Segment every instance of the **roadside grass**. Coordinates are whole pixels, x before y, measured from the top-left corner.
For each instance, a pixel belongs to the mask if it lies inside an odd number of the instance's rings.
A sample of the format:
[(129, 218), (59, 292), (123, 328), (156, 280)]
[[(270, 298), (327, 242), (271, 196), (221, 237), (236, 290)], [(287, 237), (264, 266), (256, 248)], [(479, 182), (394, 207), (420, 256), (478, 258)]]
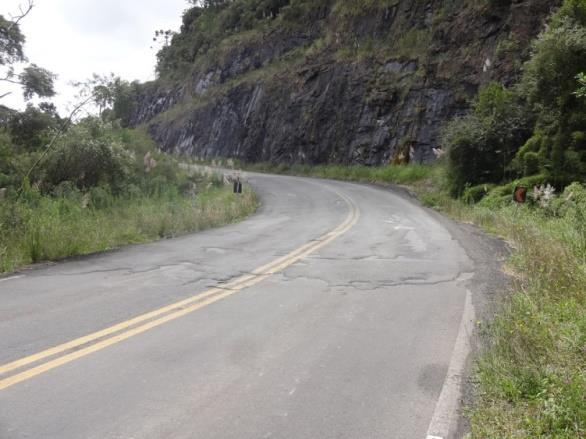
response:
[(291, 166), (259, 164), (244, 167), (250, 171), (270, 172), (364, 182), (404, 184), (425, 204), (461, 221), (470, 222), (506, 239), (514, 250), (507, 264), (507, 270), (513, 273), (512, 288), (501, 302), (496, 304), (496, 312), (491, 321), (479, 322), (479, 333), (483, 343), (476, 359), (472, 378), (475, 390), (474, 401), (466, 410), (471, 426), (470, 438), (586, 438), (586, 188), (579, 194), (564, 193), (558, 198), (571, 206), (556, 212), (535, 206), (513, 204), (511, 195), (503, 198), (504, 188), (494, 188), (481, 203), (471, 204), (451, 198), (445, 188), (446, 170), (441, 166), (418, 166), (369, 168), (360, 166)]
[(467, 411), (471, 424), (471, 438), (513, 437), (526, 438), (586, 438), (586, 224), (576, 215), (552, 216), (530, 207), (511, 205), (499, 207), (478, 205), (465, 207), (448, 200), (442, 207), (445, 212), (461, 220), (472, 222), (506, 239), (515, 250), (506, 267), (514, 274), (511, 292), (499, 306), (493, 321), (481, 323), (480, 334), (484, 342), (476, 362), (473, 380), (476, 390), (473, 404)]
[(375, 167), (356, 165), (349, 166), (339, 165), (310, 165), (294, 164), (248, 163), (244, 164), (233, 160), (223, 160), (219, 159), (211, 162), (207, 161), (203, 163), (221, 167), (236, 168), (242, 168), (252, 172), (268, 172), (286, 175), (303, 176), (319, 178), (327, 178), (346, 181), (403, 184), (409, 184), (419, 182), (431, 178), (432, 174), (438, 173), (435, 167), (420, 165)]
[(106, 208), (83, 207), (83, 201), (75, 197), (48, 197), (33, 193), (25, 200), (17, 203), (8, 201), (0, 204), (0, 272), (8, 272), (29, 264), (42, 261), (53, 261), (76, 255), (81, 255), (113, 249), (127, 244), (142, 243), (232, 223), (254, 212), (259, 204), (254, 192), (247, 186), (241, 196), (234, 195), (228, 186), (206, 188), (195, 196), (183, 196), (172, 190), (149, 196), (145, 195), (112, 198)]

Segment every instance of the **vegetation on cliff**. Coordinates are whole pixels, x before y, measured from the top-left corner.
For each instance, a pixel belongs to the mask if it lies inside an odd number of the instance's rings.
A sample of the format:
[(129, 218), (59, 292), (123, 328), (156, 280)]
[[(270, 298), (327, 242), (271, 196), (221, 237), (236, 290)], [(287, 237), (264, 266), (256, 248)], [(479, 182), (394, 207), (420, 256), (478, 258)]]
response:
[(560, 189), (574, 181), (584, 181), (586, 174), (586, 99), (579, 94), (581, 72), (586, 71), (586, 2), (579, 0), (567, 0), (549, 21), (548, 28), (534, 41), (532, 56), (524, 66), (521, 81), (508, 89), (499, 83), (492, 83), (483, 88), (476, 100), (473, 112), (450, 123), (445, 130), (443, 142), (447, 149), (450, 168), (450, 187), (454, 195), (464, 195), (477, 201), (489, 191), (483, 190), (486, 184), (499, 184), (517, 178), (524, 178), (524, 182), (529, 185), (549, 183)]
[(528, 57), (530, 40), (536, 36), (551, 8), (562, 0), (527, 0), (515, 3), (462, 0), (445, 0), (434, 2), (416, 2), (405, 0), (292, 0), (274, 1), (234, 0), (217, 2), (200, 2), (184, 14), (182, 27), (159, 52), (158, 80), (145, 85), (139, 96), (140, 103), (132, 118), (132, 124), (144, 125), (163, 149), (209, 158), (226, 156), (250, 162), (265, 161), (292, 164), (344, 164), (379, 165), (404, 162), (426, 163), (434, 160), (433, 148), (438, 146), (442, 123), (454, 115), (463, 114), (480, 86), (496, 79), (510, 86), (518, 78), (520, 64)]

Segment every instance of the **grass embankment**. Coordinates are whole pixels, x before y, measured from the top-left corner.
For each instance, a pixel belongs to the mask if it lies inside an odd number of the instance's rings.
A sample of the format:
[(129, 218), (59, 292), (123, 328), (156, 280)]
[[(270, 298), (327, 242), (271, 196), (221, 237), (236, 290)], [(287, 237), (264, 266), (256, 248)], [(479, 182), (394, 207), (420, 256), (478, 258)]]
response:
[(214, 186), (204, 189), (195, 196), (183, 196), (172, 190), (150, 196), (142, 195), (131, 197), (109, 197), (107, 205), (100, 208), (86, 206), (81, 194), (58, 197), (49, 197), (30, 193), (25, 201), (0, 203), (0, 272), (7, 272), (34, 262), (56, 260), (71, 256), (93, 253), (115, 248), (128, 244), (141, 243), (231, 223), (252, 213), (258, 206), (257, 197), (247, 186), (241, 196), (235, 196), (229, 186), (218, 187)]
[(435, 172), (435, 168), (422, 165), (398, 166), (372, 167), (355, 165), (356, 166), (328, 165), (289, 165), (283, 164), (275, 165), (268, 163), (255, 163), (242, 165), (249, 171), (256, 172), (268, 172), (280, 174), (321, 178), (327, 178), (347, 181), (404, 184), (410, 184), (422, 181), (429, 177), (431, 173)]
[(435, 205), (445, 212), (458, 219), (472, 222), (507, 239), (514, 249), (507, 268), (514, 273), (511, 292), (500, 306), (495, 318), (480, 330), (486, 344), (477, 361), (473, 378), (476, 388), (475, 403), (468, 411), (471, 422), (473, 438), (521, 437), (573, 438), (586, 437), (586, 224), (583, 211), (569, 209), (564, 215), (553, 215), (531, 207), (510, 205), (497, 208), (487, 205), (468, 206), (460, 202), (435, 196)]
[(466, 410), (471, 422), (471, 438), (487, 438), (521, 437), (573, 438), (586, 437), (586, 190), (577, 186), (569, 189), (557, 199), (557, 207), (542, 208), (536, 205), (514, 205), (507, 187), (493, 189), (483, 201), (477, 204), (468, 204), (450, 197), (444, 187), (445, 170), (438, 166), (432, 167), (420, 166), (371, 168), (359, 166), (352, 167), (330, 166), (274, 166), (263, 164), (246, 167), (251, 170), (368, 182), (407, 184), (423, 203), (462, 221), (473, 222), (488, 231), (504, 237), (514, 249), (507, 268), (514, 273), (511, 291), (497, 307), (497, 313), (491, 322), (481, 322), (480, 333), (485, 342), (476, 362), (472, 378), (475, 385), (475, 403)]

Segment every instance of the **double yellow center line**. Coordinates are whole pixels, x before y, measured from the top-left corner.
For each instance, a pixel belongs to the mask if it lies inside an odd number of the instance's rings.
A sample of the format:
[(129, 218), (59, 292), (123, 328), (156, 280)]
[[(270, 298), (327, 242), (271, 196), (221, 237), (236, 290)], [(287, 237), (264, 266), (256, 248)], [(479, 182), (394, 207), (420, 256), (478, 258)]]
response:
[(337, 195), (345, 201), (350, 210), (344, 221), (336, 228), (323, 236), (300, 247), (286, 255), (255, 270), (250, 274), (239, 277), (221, 286), (212, 288), (199, 294), (141, 315), (104, 329), (34, 354), (0, 366), (0, 376), (10, 375), (0, 379), (0, 391), (88, 355), (140, 334), (191, 313), (235, 294), (258, 283), (290, 266), (327, 245), (353, 227), (359, 219), (360, 213), (355, 204), (346, 196), (336, 191)]

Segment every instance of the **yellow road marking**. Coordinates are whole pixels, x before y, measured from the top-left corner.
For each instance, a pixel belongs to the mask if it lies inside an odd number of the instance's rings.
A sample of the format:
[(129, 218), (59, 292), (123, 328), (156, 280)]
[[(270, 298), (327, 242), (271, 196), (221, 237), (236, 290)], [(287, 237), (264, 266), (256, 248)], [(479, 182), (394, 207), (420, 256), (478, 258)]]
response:
[[(149, 320), (151, 321), (67, 354), (58, 357), (4, 379), (0, 380), (0, 390), (4, 389), (95, 352), (193, 312), (235, 294), (244, 289), (252, 286), (281, 271), (325, 246), (352, 228), (358, 220), (360, 215), (357, 208), (350, 199), (341, 194), (337, 193), (350, 207), (350, 212), (344, 221), (335, 229), (316, 240), (304, 245), (282, 257), (254, 270), (251, 274), (242, 276), (220, 287), (215, 287), (197, 295), (144, 314), (104, 329), (43, 351), (0, 366), (0, 375), (81, 346), (121, 331)], [(164, 314), (168, 314), (162, 317), (154, 319)]]
[(14, 361), (0, 366), (0, 375), (46, 358), (89, 343), (96, 340), (115, 333), (174, 310), (183, 308), (186, 306), (215, 294), (219, 291), (232, 289), (263, 274), (269, 270), (274, 266), (312, 246), (316, 242), (311, 242), (280, 258), (253, 271), (252, 274), (242, 276), (222, 286), (222, 289), (213, 288), (197, 295), (138, 316), (107, 328), (40, 352)]

